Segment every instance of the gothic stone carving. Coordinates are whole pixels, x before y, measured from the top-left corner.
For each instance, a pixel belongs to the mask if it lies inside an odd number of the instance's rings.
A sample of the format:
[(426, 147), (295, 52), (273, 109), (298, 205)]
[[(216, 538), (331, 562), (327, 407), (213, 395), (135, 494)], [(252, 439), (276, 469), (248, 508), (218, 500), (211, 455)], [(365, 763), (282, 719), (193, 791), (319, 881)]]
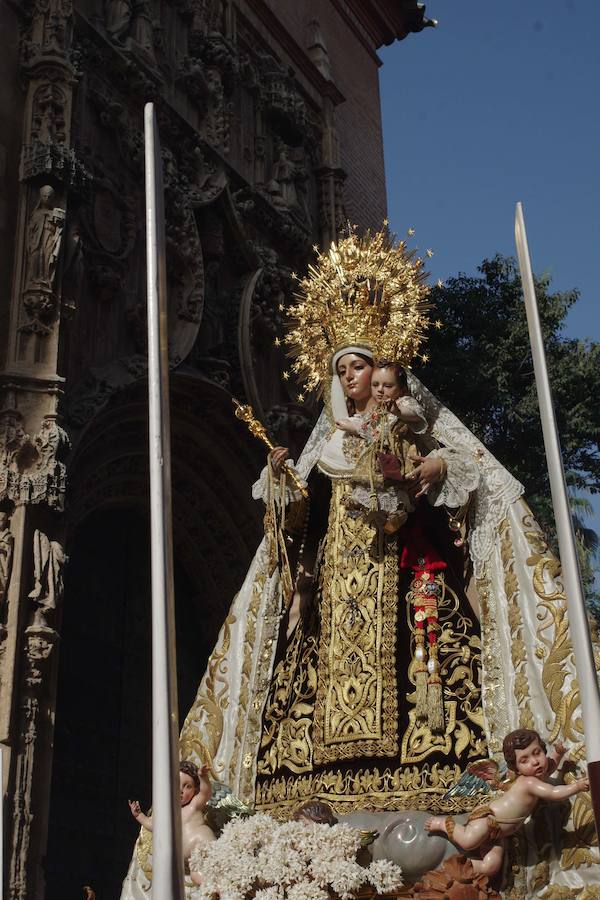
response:
[(141, 54), (152, 66), (156, 63), (154, 48), (154, 27), (151, 15), (151, 9), (148, 0), (106, 0), (105, 7), (105, 28), (108, 36), (117, 45)]
[(44, 711), (48, 712), (45, 699), (50, 671), (55, 656), (54, 651), (58, 637), (54, 630), (47, 628), (35, 628), (30, 626), (25, 632), (23, 687), (21, 694), (21, 719), (19, 733), (19, 748), (16, 760), (13, 817), (14, 824), (8, 877), (10, 900), (24, 900), (31, 895), (29, 883), (35, 876), (29, 867), (30, 845), (32, 841), (32, 829), (35, 825), (33, 801), (33, 774), (36, 767), (36, 754), (45, 752), (41, 746), (44, 731), (42, 724), (45, 720)]
[(272, 54), (262, 51), (257, 51), (256, 56), (259, 67), (262, 73), (261, 82), (261, 101), (266, 114), (284, 139), (290, 139), (296, 142), (302, 139), (303, 135), (309, 124), (309, 117), (307, 107), (294, 81), (293, 72), (287, 70)]
[(8, 499), (18, 504), (46, 502), (52, 508), (63, 510), (66, 482), (66, 466), (64, 461), (70, 449), (70, 440), (65, 430), (57, 424), (56, 415), (48, 415), (43, 418), (40, 430), (32, 439), (23, 430), (19, 414), (15, 411), (10, 410), (3, 413), (0, 420), (0, 500)]
[(12, 561), (14, 546), (14, 538), (10, 530), (10, 522), (8, 513), (0, 510), (0, 609), (2, 609), (7, 596), (12, 567)]
[(33, 547), (34, 563), (34, 576), (35, 584), (33, 589), (28, 596), (35, 602), (35, 610), (32, 624), (34, 628), (48, 628), (47, 614), (55, 611), (62, 597), (63, 589), (63, 580), (62, 569), (67, 560), (60, 542), (49, 539), (46, 534), (37, 529), (34, 533)]
[(27, 230), (27, 266), (23, 300), (24, 308), (29, 318), (28, 322), (21, 326), (21, 330), (32, 333), (49, 334), (51, 330), (49, 324), (55, 316), (58, 301), (55, 289), (55, 281), (61, 246), (65, 217), (65, 210), (55, 206), (55, 190), (49, 185), (44, 185), (39, 191), (39, 200), (30, 217)]

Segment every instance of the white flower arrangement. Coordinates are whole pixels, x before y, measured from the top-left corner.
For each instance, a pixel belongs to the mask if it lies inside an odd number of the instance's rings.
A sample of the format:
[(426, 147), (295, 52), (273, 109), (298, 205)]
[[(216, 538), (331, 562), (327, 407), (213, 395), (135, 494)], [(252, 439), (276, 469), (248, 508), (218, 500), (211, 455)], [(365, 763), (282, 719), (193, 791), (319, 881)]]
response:
[(332, 891), (345, 900), (367, 884), (371, 884), (378, 893), (390, 893), (402, 885), (401, 870), (389, 860), (373, 861), (367, 868), (358, 864), (356, 857), (361, 847), (361, 831), (346, 824), (329, 825), (299, 822), (278, 823), (268, 815), (259, 813), (248, 819), (236, 819), (227, 824), (218, 840), (199, 846), (193, 851), (190, 861), (190, 871), (200, 873), (202, 883), (193, 893), (195, 900), (246, 900), (250, 897), (260, 900), (329, 900)]

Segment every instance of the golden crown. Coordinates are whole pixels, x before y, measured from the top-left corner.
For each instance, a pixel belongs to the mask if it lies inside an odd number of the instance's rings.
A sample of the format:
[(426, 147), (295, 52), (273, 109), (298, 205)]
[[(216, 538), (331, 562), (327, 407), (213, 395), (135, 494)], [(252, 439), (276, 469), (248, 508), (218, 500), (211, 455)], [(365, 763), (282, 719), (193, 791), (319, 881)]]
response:
[(289, 307), (290, 322), (285, 340), (289, 356), (293, 358), (292, 370), (309, 391), (322, 390), (331, 375), (331, 360), (334, 353), (345, 346), (366, 345), (371, 348), (375, 359), (393, 360), (407, 367), (418, 354), (429, 323), (428, 311), (431, 307), (427, 300), (430, 289), (425, 283), (424, 263), (414, 249), (407, 249), (405, 241), (397, 241), (388, 232), (385, 227), (376, 233), (367, 232), (360, 238), (355, 232), (355, 226), (326, 252), (317, 251), (317, 261), (308, 267), (307, 275), (299, 281), (295, 304)]

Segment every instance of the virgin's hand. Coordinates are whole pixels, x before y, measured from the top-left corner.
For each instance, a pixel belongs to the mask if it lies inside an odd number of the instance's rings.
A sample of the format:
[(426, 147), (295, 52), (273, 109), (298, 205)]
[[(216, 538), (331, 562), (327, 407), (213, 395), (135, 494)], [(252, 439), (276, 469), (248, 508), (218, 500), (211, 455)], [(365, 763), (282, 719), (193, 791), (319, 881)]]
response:
[(417, 456), (412, 458), (417, 464), (413, 471), (409, 477), (417, 482), (419, 489), (414, 496), (419, 497), (427, 493), (431, 487), (437, 483), (442, 479), (444, 471), (444, 465), (442, 459), (427, 457)]
[(358, 432), (358, 425), (349, 418), (344, 418), (336, 421), (336, 426), (341, 430), (348, 432)]
[(289, 455), (289, 448), (281, 447), (275, 447), (269, 454), (269, 459), (273, 472), (278, 476), (281, 472), (284, 464)]
[(141, 814), (141, 809), (140, 805), (138, 801), (133, 801), (129, 800), (128, 802), (130, 807), (131, 812), (134, 818), (138, 818)]

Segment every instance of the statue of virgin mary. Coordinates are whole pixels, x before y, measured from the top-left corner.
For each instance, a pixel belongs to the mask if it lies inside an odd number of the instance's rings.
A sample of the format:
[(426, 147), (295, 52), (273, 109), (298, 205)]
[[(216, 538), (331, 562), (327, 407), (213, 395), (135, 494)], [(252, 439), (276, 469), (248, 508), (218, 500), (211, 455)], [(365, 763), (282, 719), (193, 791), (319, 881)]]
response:
[[(560, 569), (522, 496), (522, 487), (485, 447), (410, 371), (410, 362), (420, 355), (430, 314), (422, 260), (383, 231), (360, 238), (352, 232), (319, 256), (299, 285), (287, 340), (295, 374), (308, 390), (321, 390), (325, 407), (293, 469), (306, 490), (300, 492), (281, 466), (283, 450), (273, 455), (252, 491), (267, 506), (266, 533), (226, 619), (181, 734), (181, 758), (209, 764), (215, 776), (249, 805), (285, 820), (307, 800), (326, 800), (339, 816), (363, 810), (466, 813), (482, 800), (453, 790), (470, 762), (489, 757), (500, 761), (503, 736), (518, 727), (535, 728), (548, 742), (566, 741), (573, 762), (585, 761), (583, 731)], [(419, 491), (401, 528), (386, 531), (377, 515), (363, 515), (349, 500), (366, 443), (361, 435), (343, 430), (336, 424), (350, 414), (366, 422), (371, 406), (371, 372), (378, 359), (406, 368), (408, 390), (423, 411), (429, 444), (413, 474)], [(539, 897), (550, 882), (583, 890), (592, 876), (594, 822), (589, 794), (579, 794), (567, 819), (542, 809), (513, 858), (514, 897)], [(138, 847), (121, 896), (142, 899), (150, 888), (148, 855)], [(370, 484), (374, 508), (382, 472)]]

